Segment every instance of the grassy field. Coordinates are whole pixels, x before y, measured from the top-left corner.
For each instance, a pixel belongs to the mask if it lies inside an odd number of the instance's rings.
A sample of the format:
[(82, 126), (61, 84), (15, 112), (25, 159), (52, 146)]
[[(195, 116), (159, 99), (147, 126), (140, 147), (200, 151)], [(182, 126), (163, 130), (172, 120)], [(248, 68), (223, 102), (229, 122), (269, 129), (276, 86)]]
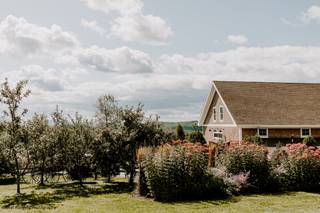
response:
[(274, 195), (255, 195), (234, 197), (227, 200), (215, 201), (198, 201), (190, 202), (162, 203), (136, 196), (124, 181), (104, 186), (97, 184), (88, 184), (84, 189), (76, 184), (66, 184), (55, 186), (41, 188), (31, 185), (23, 185), (22, 189), (23, 195), (15, 196), (15, 185), (0, 186), (0, 212), (60, 212), (64, 213), (75, 212), (104, 212), (121, 213), (125, 212), (136, 213), (149, 213), (153, 212), (160, 213), (165, 213), (182, 212), (187, 213), (195, 212), (204, 213), (208, 212), (212, 213), (219, 212), (245, 212), (247, 213), (256, 212), (319, 212), (320, 206), (320, 195), (311, 193), (299, 192)]
[(198, 122), (196, 121), (187, 121), (183, 122), (161, 122), (161, 126), (165, 129), (169, 129), (170, 130), (175, 131), (178, 124), (180, 123), (183, 128), (185, 132), (191, 132), (195, 129), (193, 129), (193, 125), (197, 125)]

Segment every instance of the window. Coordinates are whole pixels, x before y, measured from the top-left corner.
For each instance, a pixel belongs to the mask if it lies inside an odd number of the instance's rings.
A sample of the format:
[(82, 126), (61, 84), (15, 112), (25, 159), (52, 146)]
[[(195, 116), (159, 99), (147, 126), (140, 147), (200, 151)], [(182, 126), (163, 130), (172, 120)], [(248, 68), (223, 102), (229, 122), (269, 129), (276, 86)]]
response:
[(311, 136), (311, 130), (308, 128), (302, 128), (301, 131), (301, 137), (303, 138)]
[(221, 105), (219, 109), (220, 116), (220, 120), (223, 121), (224, 119), (224, 109)]
[(215, 122), (217, 119), (217, 114), (216, 107), (214, 107), (213, 110), (213, 118)]
[(223, 134), (220, 132), (215, 132), (214, 134), (214, 138), (218, 139), (222, 139), (223, 138)]
[(213, 135), (214, 139), (222, 140), (223, 138), (223, 133), (220, 129), (220, 131), (216, 130), (215, 129)]
[(268, 129), (266, 128), (259, 128), (258, 131), (258, 136), (262, 138), (268, 138)]

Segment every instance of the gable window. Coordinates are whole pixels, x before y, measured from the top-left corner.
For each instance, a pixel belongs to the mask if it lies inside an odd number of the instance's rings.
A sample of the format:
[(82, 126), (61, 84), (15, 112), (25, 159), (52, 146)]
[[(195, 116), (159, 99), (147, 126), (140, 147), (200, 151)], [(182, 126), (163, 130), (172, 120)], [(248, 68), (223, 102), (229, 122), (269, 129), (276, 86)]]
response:
[(224, 119), (224, 110), (223, 106), (220, 106), (219, 110), (220, 120), (223, 121)]
[(268, 138), (268, 129), (266, 128), (259, 128), (258, 131), (258, 136), (261, 138)]
[(217, 111), (215, 106), (213, 109), (213, 118), (215, 122), (217, 119)]
[(311, 132), (310, 128), (301, 128), (301, 137), (303, 138), (311, 136)]

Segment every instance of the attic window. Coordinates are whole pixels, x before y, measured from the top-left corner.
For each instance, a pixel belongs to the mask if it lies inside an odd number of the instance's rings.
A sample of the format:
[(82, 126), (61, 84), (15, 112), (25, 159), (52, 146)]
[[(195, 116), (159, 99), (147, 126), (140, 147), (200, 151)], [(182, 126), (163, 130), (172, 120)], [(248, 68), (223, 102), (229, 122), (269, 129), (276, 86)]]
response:
[(303, 138), (311, 136), (311, 132), (310, 128), (302, 128), (301, 131), (301, 137)]
[(258, 131), (258, 136), (262, 138), (268, 138), (268, 129), (266, 128), (259, 128)]
[(220, 116), (220, 120), (223, 121), (224, 119), (224, 110), (223, 106), (220, 106), (219, 111)]
[(215, 122), (217, 119), (217, 111), (215, 106), (213, 109), (213, 118)]

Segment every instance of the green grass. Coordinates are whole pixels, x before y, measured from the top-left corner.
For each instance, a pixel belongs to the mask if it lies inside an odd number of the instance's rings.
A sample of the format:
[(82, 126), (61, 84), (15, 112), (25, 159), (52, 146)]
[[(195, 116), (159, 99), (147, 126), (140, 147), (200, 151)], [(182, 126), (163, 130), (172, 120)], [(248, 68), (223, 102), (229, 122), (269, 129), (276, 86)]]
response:
[(75, 212), (104, 212), (121, 213), (125, 212), (136, 213), (165, 213), (182, 212), (186, 213), (197, 212), (201, 213), (230, 212), (245, 212), (249, 213), (254, 212), (318, 212), (320, 208), (320, 195), (318, 194), (301, 192), (287, 193), (275, 195), (255, 195), (234, 197), (226, 200), (214, 201), (204, 201), (165, 203), (156, 202), (150, 199), (141, 198), (134, 194), (125, 182), (121, 182), (108, 185), (96, 184), (90, 184), (83, 188), (76, 184), (65, 184), (39, 188), (33, 185), (23, 185), (22, 188), (23, 195), (15, 196), (15, 185), (0, 186), (0, 212), (60, 212), (64, 213)]

